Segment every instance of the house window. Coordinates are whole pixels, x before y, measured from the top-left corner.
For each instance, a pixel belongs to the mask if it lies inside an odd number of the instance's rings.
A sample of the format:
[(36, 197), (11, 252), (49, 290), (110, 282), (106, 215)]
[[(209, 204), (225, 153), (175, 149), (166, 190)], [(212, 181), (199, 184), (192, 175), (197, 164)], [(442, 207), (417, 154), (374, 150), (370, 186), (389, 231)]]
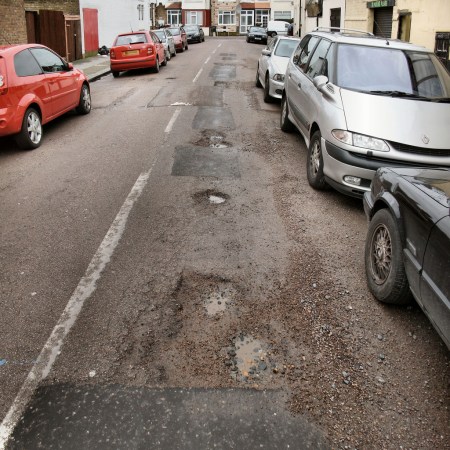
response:
[(203, 12), (201, 11), (187, 11), (186, 14), (186, 24), (191, 25), (203, 25)]
[(267, 9), (258, 9), (256, 10), (255, 11), (255, 24), (259, 26), (266, 27), (267, 27), (269, 18), (269, 10)]
[(168, 24), (178, 26), (182, 23), (181, 14), (181, 10), (168, 10)]
[(227, 11), (219, 10), (219, 12), (218, 21), (219, 25), (226, 25), (235, 24), (235, 11)]
[(144, 5), (140, 4), (137, 6), (138, 12), (138, 20), (144, 20)]
[(292, 14), (291, 11), (274, 11), (274, 20), (282, 20), (287, 21), (291, 19), (292, 18)]

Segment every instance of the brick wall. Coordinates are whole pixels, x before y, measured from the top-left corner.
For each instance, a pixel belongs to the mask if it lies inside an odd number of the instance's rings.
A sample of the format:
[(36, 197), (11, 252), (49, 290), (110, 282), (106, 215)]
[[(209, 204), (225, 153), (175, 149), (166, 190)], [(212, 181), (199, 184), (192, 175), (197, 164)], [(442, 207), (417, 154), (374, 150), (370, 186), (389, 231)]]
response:
[(26, 25), (24, 9), (24, 0), (0, 0), (0, 45), (26, 43), (27, 41)]
[(66, 14), (73, 15), (80, 15), (80, 11), (79, 0), (24, 0), (25, 8), (27, 10), (33, 11), (44, 10), (49, 10), (62, 11)]

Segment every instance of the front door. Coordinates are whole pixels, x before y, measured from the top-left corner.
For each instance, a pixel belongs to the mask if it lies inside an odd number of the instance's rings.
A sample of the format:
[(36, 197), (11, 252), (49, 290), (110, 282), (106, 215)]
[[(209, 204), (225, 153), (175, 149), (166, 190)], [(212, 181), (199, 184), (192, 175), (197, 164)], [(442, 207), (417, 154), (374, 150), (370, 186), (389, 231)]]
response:
[(239, 29), (240, 34), (244, 34), (247, 33), (248, 27), (253, 26), (254, 24), (254, 11), (252, 10), (243, 10), (241, 11), (240, 20), (240, 31)]

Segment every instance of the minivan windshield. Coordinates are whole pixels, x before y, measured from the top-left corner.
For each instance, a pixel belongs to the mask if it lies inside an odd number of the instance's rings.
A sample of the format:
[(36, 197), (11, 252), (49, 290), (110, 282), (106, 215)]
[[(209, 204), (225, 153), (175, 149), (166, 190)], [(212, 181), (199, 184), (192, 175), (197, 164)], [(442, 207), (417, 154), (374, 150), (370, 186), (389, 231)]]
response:
[(367, 92), (377, 95), (382, 95), (420, 99), (448, 99), (450, 95), (450, 75), (435, 55), (431, 53), (396, 49), (344, 44), (340, 44), (338, 48), (337, 63), (337, 77), (336, 84), (343, 88)]

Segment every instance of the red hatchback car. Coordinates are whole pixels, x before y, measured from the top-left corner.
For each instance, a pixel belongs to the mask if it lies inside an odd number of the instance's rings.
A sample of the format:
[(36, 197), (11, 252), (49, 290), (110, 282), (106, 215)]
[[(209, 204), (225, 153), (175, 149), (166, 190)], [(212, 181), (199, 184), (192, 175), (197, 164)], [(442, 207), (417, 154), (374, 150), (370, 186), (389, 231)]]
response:
[(177, 26), (175, 27), (169, 27), (168, 29), (173, 36), (175, 44), (176, 51), (183, 52), (188, 49), (187, 35), (183, 27), (179, 27)]
[(110, 50), (110, 65), (111, 71), (114, 77), (118, 77), (121, 71), (136, 69), (154, 68), (155, 72), (159, 72), (160, 65), (165, 66), (167, 62), (164, 46), (156, 34), (148, 31), (140, 31), (128, 33), (118, 35), (115, 40), (113, 46)]
[(84, 74), (47, 47), (35, 44), (0, 46), (0, 137), (8, 135), (16, 135), (16, 142), (21, 149), (33, 149), (40, 146), (43, 135), (43, 124), (75, 108), (81, 114), (88, 114), (91, 109), (91, 100), (89, 83)]

